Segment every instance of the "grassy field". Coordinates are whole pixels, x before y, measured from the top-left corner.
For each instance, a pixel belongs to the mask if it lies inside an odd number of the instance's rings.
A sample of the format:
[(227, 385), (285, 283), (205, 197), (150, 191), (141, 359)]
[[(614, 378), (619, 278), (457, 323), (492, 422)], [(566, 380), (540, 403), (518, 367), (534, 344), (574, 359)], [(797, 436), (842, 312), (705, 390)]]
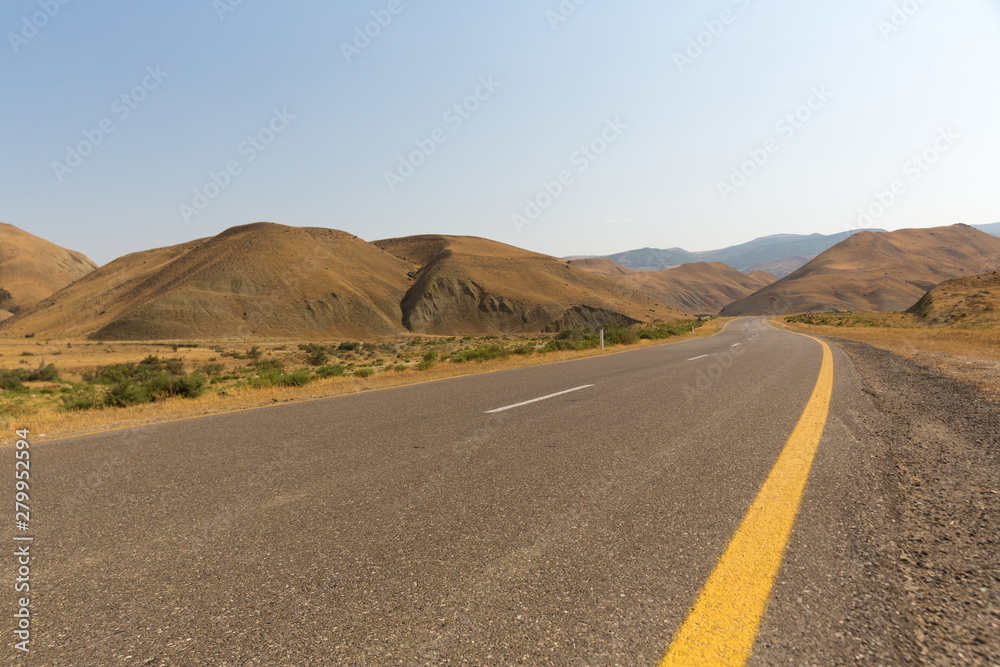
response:
[(0, 443), (10, 444), (15, 429), (28, 428), (38, 440), (251, 408), (277, 403), (328, 397), (466, 375), (588, 357), (712, 334), (723, 325), (719, 320), (608, 329), (605, 350), (599, 350), (597, 332), (582, 329), (534, 336), (446, 337), (410, 336), (374, 341), (291, 342), (286, 340), (149, 342), (100, 342), (81, 340), (0, 339)]
[(816, 314), (811, 323), (801, 315), (771, 320), (792, 330), (819, 335), (835, 336), (863, 342), (892, 352), (960, 379), (974, 383), (995, 398), (1000, 398), (1000, 325), (965, 326), (950, 324), (929, 325), (921, 323), (915, 315), (897, 312), (868, 314)]

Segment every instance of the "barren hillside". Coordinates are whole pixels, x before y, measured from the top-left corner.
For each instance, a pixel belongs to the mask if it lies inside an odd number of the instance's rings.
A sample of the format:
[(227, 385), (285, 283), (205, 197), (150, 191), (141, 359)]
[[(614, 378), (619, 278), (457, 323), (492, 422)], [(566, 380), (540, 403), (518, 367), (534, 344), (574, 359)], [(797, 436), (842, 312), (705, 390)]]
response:
[(928, 229), (909, 229), (892, 232), (864, 232), (851, 236), (820, 255), (801, 268), (775, 283), (724, 308), (722, 315), (783, 314), (810, 311), (851, 312), (893, 311), (909, 309), (927, 290), (946, 280), (993, 271), (1000, 265), (1000, 239), (962, 224)]
[(946, 281), (928, 291), (908, 312), (917, 316), (920, 320), (930, 324), (952, 324), (964, 326), (995, 326), (1000, 323), (1000, 271), (994, 271), (989, 273)]
[(3, 333), (44, 333), (48, 335), (88, 335), (100, 339), (174, 339), (214, 337), (266, 336), (270, 337), (367, 336), (402, 332), (399, 304), (408, 286), (407, 273), (415, 267), (349, 234), (329, 229), (287, 227), (269, 223), (259, 223), (230, 229), (216, 237), (128, 255), (105, 266), (22, 315), (2, 323)]
[(476, 333), (537, 331), (575, 324), (600, 325), (619, 317), (638, 322), (682, 318), (683, 314), (643, 292), (625, 287), (609, 279), (583, 271), (564, 261), (504, 244), (476, 237), (425, 235), (377, 241), (373, 244), (421, 267), (402, 305), (404, 325), (412, 331), (426, 333)]
[(574, 325), (601, 325), (613, 321), (646, 322), (675, 319), (685, 315), (641, 292), (633, 293), (612, 281), (571, 267), (561, 260), (486, 240), (467, 237), (422, 236), (368, 243), (347, 233), (329, 229), (288, 227), (267, 222), (232, 228), (215, 237), (128, 255), (106, 265), (21, 314), (0, 323), (0, 335), (85, 336), (103, 340), (132, 340), (258, 337), (289, 338), (369, 338), (406, 332), (453, 334), (534, 332)]
[(80, 253), (63, 248), (8, 224), (0, 223), (0, 320), (37, 303), (74, 281), (86, 275), (97, 268), (96, 264)]
[(590, 258), (572, 261), (573, 265), (590, 272), (609, 278), (628, 288), (648, 294), (658, 301), (692, 315), (715, 314), (724, 306), (748, 295), (777, 280), (777, 277), (760, 271), (746, 274), (720, 262), (697, 262), (659, 271), (633, 271), (605, 258)]

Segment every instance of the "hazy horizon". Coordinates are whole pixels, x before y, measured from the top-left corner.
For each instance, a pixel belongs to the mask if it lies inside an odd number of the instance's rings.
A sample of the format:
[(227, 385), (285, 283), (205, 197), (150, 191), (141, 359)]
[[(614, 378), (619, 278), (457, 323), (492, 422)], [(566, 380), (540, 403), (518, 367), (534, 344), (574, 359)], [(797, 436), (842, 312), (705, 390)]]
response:
[(481, 6), (431, 6), (404, 0), (386, 0), (347, 7), (305, 3), (269, 6), (223, 0), (188, 7), (157, 3), (60, 4), (57, 0), (16, 1), (4, 15), (4, 88), (22, 93), (10, 102), (2, 138), (5, 193), (0, 219), (104, 263), (129, 252), (184, 242), (257, 221), (341, 229), (368, 240), (427, 233), (476, 235), (556, 256), (609, 254), (642, 247), (712, 250), (775, 234), (832, 234), (859, 227), (892, 229), (998, 222), (994, 147), (1000, 143), (995, 111), (1000, 107), (1000, 6), (980, 0), (943, 3), (850, 1), (828, 11), (794, 4), (728, 0), (695, 7), (668, 7), (646, 1), (611, 5), (573, 0)]

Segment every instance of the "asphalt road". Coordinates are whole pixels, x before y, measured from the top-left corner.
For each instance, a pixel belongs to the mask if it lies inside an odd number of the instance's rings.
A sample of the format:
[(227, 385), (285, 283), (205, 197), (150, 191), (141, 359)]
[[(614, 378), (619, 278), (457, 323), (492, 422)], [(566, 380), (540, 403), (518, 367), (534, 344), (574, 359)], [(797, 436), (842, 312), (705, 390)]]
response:
[[(32, 445), (31, 449), (31, 654), (21, 655), (6, 632), (0, 663), (29, 665), (325, 665), (464, 664), (657, 665), (787, 442), (815, 386), (823, 354), (818, 342), (744, 318), (713, 337), (587, 359)], [(858, 522), (857, 506), (878, 507), (878, 488), (866, 488), (873, 461), (850, 427), (862, 395), (848, 357), (834, 347), (835, 377), (832, 411), (750, 664), (839, 664), (892, 635), (891, 601), (883, 601), (864, 554), (885, 517)], [(15, 559), (9, 555), (3, 568), (9, 627), (13, 629)], [(0, 492), (13, 499), (14, 449), (5, 449)], [(569, 392), (495, 413), (490, 411), (573, 389)]]

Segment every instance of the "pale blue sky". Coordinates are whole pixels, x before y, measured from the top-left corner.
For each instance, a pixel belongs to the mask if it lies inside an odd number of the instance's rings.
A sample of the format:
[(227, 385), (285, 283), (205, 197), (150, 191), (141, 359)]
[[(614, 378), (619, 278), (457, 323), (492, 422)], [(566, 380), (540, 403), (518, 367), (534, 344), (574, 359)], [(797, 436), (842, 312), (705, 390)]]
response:
[[(0, 12), (0, 89), (4, 90), (0, 131), (0, 219), (105, 262), (122, 254), (216, 234), (229, 227), (260, 220), (343, 229), (368, 240), (419, 233), (475, 234), (556, 255), (603, 254), (644, 246), (710, 249), (773, 233), (835, 233), (858, 225), (858, 214), (898, 180), (895, 200), (873, 224), (889, 229), (1000, 221), (1000, 4), (993, 0), (852, 0), (818, 5), (787, 0), (724, 0), (698, 3), (586, 0), (564, 21), (554, 21), (560, 0), (483, 3), (422, 0), (352, 2), (232, 0), (128, 1), (8, 0)], [(444, 139), (413, 173), (390, 187), (385, 174), (432, 136)], [(775, 151), (741, 186), (720, 194), (719, 183), (766, 145)], [(342, 44), (390, 8), (399, 11), (364, 48), (345, 56)], [(194, 195), (232, 162), (236, 172), (209, 202)], [(525, 200), (546, 206), (530, 224), (515, 225), (511, 216), (533, 214)], [(462, 116), (447, 111), (478, 90), (480, 96)], [(676, 57), (698, 38), (707, 46), (684, 62)], [(924, 150), (937, 161), (922, 167), (908, 161)], [(253, 134), (267, 141), (279, 130), (261, 152), (244, 142)], [(798, 110), (802, 121), (778, 126), (780, 119)], [(577, 152), (593, 140), (600, 155)], [(94, 142), (102, 123), (113, 131)], [(86, 156), (66, 159), (81, 144)]]

